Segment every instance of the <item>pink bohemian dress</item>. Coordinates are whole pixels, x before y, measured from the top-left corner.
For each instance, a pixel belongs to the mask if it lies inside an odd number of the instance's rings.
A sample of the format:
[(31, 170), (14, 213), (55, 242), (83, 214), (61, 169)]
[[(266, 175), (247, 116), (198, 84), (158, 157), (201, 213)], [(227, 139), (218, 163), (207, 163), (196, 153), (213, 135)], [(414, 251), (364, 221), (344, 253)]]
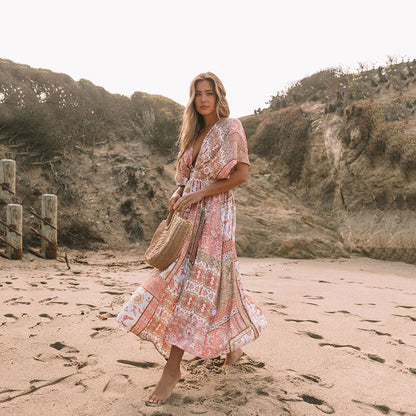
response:
[[(168, 357), (172, 344), (198, 357), (210, 358), (236, 350), (257, 338), (267, 324), (263, 311), (244, 291), (235, 248), (235, 228), (236, 220), (235, 205), (232, 190), (217, 195), (206, 197), (185, 211), (185, 215), (193, 224), (192, 232), (185, 243), (180, 255), (165, 271), (154, 269), (149, 276), (136, 290), (117, 316), (118, 323), (125, 329), (152, 343), (164, 357)], [(196, 163), (192, 166), (192, 146), (183, 154), (175, 180), (178, 185), (185, 185), (184, 194), (196, 191), (220, 179), (227, 178), (238, 161), (249, 164), (247, 146), (244, 130), (239, 120), (228, 118), (218, 120), (204, 139)]]

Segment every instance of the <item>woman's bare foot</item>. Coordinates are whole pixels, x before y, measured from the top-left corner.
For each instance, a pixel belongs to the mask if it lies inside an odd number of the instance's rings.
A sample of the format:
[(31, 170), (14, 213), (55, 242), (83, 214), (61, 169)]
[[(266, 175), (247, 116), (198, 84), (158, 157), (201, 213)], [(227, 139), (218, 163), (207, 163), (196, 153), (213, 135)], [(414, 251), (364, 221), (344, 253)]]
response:
[(225, 360), (224, 365), (231, 365), (235, 363), (244, 353), (242, 349), (243, 348), (240, 348), (227, 354)]
[(159, 381), (153, 391), (148, 398), (148, 402), (154, 404), (161, 404), (165, 402), (171, 395), (176, 384), (180, 380), (181, 376), (180, 370), (176, 369), (171, 369), (166, 365)]

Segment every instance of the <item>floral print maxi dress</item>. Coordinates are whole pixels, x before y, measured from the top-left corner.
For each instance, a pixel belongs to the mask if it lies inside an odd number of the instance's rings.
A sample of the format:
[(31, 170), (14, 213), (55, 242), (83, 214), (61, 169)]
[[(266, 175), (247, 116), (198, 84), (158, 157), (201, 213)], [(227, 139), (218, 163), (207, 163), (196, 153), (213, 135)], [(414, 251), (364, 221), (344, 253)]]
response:
[[(267, 324), (263, 311), (244, 291), (235, 248), (235, 205), (232, 190), (216, 195), (206, 197), (185, 211), (185, 215), (192, 222), (193, 227), (179, 257), (164, 271), (153, 269), (149, 277), (139, 286), (119, 313), (117, 320), (122, 327), (146, 340), (150, 340), (164, 357), (168, 357), (172, 344), (198, 357), (210, 358), (236, 350), (257, 338)], [(192, 166), (192, 146), (185, 151), (175, 178), (177, 184), (185, 185), (184, 194), (196, 191), (220, 179), (227, 178), (238, 161), (249, 164), (245, 134), (239, 119), (219, 119), (204, 138), (196, 163)]]

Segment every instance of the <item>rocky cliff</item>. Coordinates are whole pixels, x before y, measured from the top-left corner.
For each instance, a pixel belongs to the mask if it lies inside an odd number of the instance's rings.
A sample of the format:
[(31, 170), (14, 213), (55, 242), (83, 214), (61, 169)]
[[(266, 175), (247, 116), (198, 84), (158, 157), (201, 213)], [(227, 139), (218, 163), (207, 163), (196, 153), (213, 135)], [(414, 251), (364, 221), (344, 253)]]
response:
[[(262, 177), (269, 178), (269, 186), (285, 192), (297, 201), (291, 205), (301, 210), (308, 210), (308, 214), (293, 218), (285, 223), (291, 234), (286, 240), (274, 245), (274, 252), (279, 255), (287, 245), (302, 242), (300, 252), (315, 251), (319, 246), (326, 255), (339, 255), (344, 250), (382, 259), (397, 260), (416, 263), (416, 119), (415, 115), (416, 95), (415, 63), (407, 63), (348, 76), (337, 76), (338, 90), (334, 87), (333, 78), (326, 72), (327, 84), (319, 84), (323, 89), (311, 88), (312, 80), (307, 78), (302, 89), (298, 83), (294, 88), (298, 94), (294, 100), (292, 90), (283, 98), (278, 95), (279, 106), (273, 106), (259, 114), (243, 119), (249, 133), (249, 143), (252, 151), (262, 155), (269, 164), (262, 169), (269, 172)], [(318, 243), (308, 239), (305, 227), (308, 223)], [(294, 256), (296, 251), (291, 251), (290, 256)], [(315, 95), (311, 100), (311, 90)], [(281, 202), (276, 200), (275, 207)]]

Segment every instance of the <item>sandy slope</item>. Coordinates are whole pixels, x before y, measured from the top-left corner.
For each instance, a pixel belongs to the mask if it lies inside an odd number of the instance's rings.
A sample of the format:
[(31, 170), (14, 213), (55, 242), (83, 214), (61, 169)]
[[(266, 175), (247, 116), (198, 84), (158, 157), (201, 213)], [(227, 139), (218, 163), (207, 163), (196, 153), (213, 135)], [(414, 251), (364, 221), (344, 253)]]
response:
[(240, 259), (245, 288), (265, 307), (270, 326), (260, 339), (245, 348), (247, 355), (233, 368), (222, 370), (220, 359), (203, 362), (185, 354), (183, 377), (169, 403), (161, 407), (147, 407), (143, 400), (158, 378), (164, 361), (151, 345), (120, 329), (113, 318), (138, 283), (146, 277), (149, 269), (132, 253), (70, 253), (71, 271), (62, 261), (43, 261), (28, 254), (22, 262), (13, 262), (0, 258), (0, 414), (6, 416), (56, 415), (63, 416), (124, 415), (240, 415), (316, 415), (335, 414), (344, 416), (399, 415), (416, 415), (416, 279), (416, 266), (361, 258), (330, 260)]

